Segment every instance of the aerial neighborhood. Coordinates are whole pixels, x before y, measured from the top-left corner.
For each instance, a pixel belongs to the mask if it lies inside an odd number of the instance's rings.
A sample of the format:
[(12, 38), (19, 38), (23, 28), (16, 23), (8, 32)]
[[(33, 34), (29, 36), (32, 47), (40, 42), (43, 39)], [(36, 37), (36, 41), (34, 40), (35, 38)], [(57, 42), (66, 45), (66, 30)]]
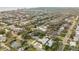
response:
[(17, 7), (17, 10), (1, 11), (0, 14), (0, 51), (78, 51), (79, 49), (79, 8), (62, 8), (46, 7), (38, 7), (36, 8), (26, 8), (18, 9)]

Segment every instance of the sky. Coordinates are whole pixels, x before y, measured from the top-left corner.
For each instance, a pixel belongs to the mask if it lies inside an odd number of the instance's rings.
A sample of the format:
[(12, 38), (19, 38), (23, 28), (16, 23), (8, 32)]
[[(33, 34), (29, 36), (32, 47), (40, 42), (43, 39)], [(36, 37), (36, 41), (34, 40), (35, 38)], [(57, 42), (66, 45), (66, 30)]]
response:
[[(16, 7), (22, 8), (21, 7), (31, 8), (30, 7), (79, 7), (79, 0), (2, 0), (0, 1), (0, 11), (5, 11), (5, 10), (15, 10), (15, 9), (18, 9)], [(8, 8), (9, 6), (10, 8)], [(12, 9), (11, 7), (13, 7)], [(6, 8), (3, 8), (6, 7)], [(14, 8), (15, 7), (15, 8)]]
[(79, 0), (0, 0), (0, 7), (79, 7)]

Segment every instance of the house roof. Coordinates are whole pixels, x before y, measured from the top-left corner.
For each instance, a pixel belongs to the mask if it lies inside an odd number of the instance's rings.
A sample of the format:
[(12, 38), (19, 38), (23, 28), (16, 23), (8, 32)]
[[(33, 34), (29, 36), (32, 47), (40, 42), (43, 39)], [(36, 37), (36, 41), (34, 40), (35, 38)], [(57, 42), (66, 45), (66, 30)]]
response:
[(76, 46), (76, 42), (70, 42), (70, 46)]

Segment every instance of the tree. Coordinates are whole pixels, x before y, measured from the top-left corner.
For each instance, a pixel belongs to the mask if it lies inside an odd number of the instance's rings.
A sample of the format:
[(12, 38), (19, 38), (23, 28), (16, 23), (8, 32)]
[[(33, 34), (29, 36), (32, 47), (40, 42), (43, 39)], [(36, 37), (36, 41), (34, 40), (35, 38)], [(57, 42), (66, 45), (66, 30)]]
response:
[(47, 50), (45, 51), (50, 51), (51, 49), (49, 46), (45, 45), (44, 44), (43, 49)]
[(6, 37), (11, 38), (13, 36), (11, 32), (12, 31), (10, 31), (6, 33)]
[(69, 45), (65, 45), (64, 51), (68, 51), (71, 50), (70, 46)]
[(0, 34), (5, 34), (5, 30), (3, 29), (1, 29), (0, 32)]
[(58, 50), (59, 46), (60, 46), (59, 42), (56, 42), (52, 45), (51, 50), (54, 51)]
[(27, 33), (29, 32), (24, 32), (22, 35), (23, 39), (31, 39), (31, 36)]

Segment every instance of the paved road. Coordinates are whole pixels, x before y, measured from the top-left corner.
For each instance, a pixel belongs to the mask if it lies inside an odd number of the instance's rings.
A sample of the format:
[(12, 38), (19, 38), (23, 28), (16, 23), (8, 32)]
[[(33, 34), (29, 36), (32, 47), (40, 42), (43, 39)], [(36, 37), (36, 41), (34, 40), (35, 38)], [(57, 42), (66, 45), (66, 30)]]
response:
[(8, 46), (3, 43), (0, 43), (2, 47), (4, 47), (9, 50), (11, 50)]
[(77, 21), (79, 17), (77, 16), (72, 22), (72, 24), (69, 29), (66, 35), (63, 40), (62, 52), (66, 44), (67, 45), (68, 44), (67, 41), (70, 40), (70, 37), (72, 33), (72, 29), (73, 30), (76, 25), (77, 27)]

